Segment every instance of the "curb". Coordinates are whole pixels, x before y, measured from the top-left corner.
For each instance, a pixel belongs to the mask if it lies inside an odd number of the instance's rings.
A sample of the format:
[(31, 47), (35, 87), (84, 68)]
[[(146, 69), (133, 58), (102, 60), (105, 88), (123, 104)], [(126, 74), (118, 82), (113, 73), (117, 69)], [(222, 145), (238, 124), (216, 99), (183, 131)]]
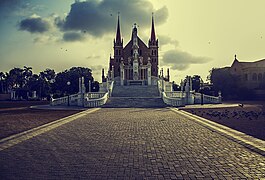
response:
[(177, 113), (186, 117), (190, 120), (192, 120), (207, 128), (224, 136), (227, 138), (236, 142), (251, 150), (264, 156), (265, 156), (265, 141), (255, 138), (246, 134), (230, 128), (220, 124), (214, 122), (209, 120), (190, 113), (180, 110), (176, 108), (171, 108), (171, 110)]
[(11, 147), (22, 142), (27, 140), (44, 133), (56, 128), (67, 123), (75, 120), (81, 117), (96, 111), (100, 109), (101, 108), (95, 108), (91, 109), (74, 114), (60, 119), (37, 127), (20, 133), (4, 138), (0, 140), (0, 151)]
[(75, 107), (71, 106), (58, 106), (42, 105), (37, 105), (33, 106), (30, 106), (30, 109), (45, 110), (67, 110), (65, 111), (70, 110), (77, 110), (84, 111), (82, 110), (87, 110), (90, 108), (77, 107), (73, 106)]

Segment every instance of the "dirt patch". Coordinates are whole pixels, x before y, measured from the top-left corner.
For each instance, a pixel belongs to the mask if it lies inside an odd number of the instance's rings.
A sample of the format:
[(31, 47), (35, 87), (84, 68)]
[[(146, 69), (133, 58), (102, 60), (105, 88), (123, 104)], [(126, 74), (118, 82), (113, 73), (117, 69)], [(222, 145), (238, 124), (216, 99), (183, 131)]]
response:
[(265, 140), (265, 129), (264, 131), (265, 123), (265, 109), (264, 104), (249, 104), (245, 105), (236, 107), (223, 108), (205, 109), (206, 108), (182, 109), (184, 110), (191, 113), (210, 120), (218, 123), (247, 134), (260, 139)]
[(28, 107), (34, 105), (47, 104), (47, 102), (39, 101), (0, 101), (0, 139), (7, 137), (11, 135), (19, 133), (39, 126), (70, 115), (80, 112), (80, 110), (41, 110), (31, 109)]

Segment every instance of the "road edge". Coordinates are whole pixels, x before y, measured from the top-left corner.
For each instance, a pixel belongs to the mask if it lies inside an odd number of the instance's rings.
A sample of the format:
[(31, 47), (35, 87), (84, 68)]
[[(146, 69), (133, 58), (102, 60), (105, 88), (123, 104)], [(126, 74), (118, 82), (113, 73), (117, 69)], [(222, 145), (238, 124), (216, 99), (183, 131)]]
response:
[(67, 123), (75, 120), (81, 117), (94, 112), (102, 108), (92, 108), (94, 109), (90, 109), (65, 117), (51, 122), (34, 128), (17, 134), (4, 138), (0, 140), (0, 151), (11, 147), (22, 142), (27, 140), (44, 133), (56, 128)]
[(188, 118), (189, 119), (194, 121), (205, 127), (222, 135), (229, 139), (234, 141), (255, 152), (264, 156), (265, 156), (265, 141), (259, 139), (233, 129), (217, 123), (212, 121), (198, 116), (187, 112), (183, 110), (179, 110), (178, 108), (170, 108), (171, 110)]

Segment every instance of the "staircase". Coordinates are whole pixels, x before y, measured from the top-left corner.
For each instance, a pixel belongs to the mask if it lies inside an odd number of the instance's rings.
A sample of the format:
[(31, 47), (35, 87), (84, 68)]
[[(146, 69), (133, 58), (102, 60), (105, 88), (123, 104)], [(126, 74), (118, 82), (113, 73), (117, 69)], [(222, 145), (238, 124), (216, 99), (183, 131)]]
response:
[(163, 101), (159, 96), (159, 92), (157, 86), (141, 86), (135, 85), (133, 86), (115, 86), (113, 89), (112, 95), (108, 100), (106, 104), (101, 107), (106, 108), (161, 108), (166, 107), (166, 103), (165, 105)]

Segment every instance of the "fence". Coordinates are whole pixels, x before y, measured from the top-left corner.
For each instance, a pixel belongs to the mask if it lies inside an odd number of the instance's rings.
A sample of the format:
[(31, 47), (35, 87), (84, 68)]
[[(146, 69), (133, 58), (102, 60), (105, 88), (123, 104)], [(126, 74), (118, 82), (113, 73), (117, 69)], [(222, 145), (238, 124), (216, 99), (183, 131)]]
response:
[(111, 96), (113, 88), (113, 80), (112, 82), (108, 82), (106, 89), (107, 89), (107, 92), (94, 92), (84, 93), (86, 94), (79, 93), (63, 97), (54, 99), (52, 97), (51, 103), (49, 103), (53, 106), (61, 105), (66, 106), (74, 106), (93, 107), (98, 107), (104, 105), (107, 101), (110, 96)]
[[(188, 104), (201, 104), (199, 103), (208, 104), (216, 104), (221, 103), (221, 94), (217, 97), (206, 95), (199, 93), (195, 93), (191, 91), (190, 92), (182, 91), (164, 91), (164, 84), (165, 84), (164, 80), (160, 79), (159, 78), (157, 85), (158, 85), (158, 89), (163, 100), (165, 104), (172, 106), (178, 107), (179, 106), (184, 106)], [(202, 101), (203, 99), (203, 103)]]

